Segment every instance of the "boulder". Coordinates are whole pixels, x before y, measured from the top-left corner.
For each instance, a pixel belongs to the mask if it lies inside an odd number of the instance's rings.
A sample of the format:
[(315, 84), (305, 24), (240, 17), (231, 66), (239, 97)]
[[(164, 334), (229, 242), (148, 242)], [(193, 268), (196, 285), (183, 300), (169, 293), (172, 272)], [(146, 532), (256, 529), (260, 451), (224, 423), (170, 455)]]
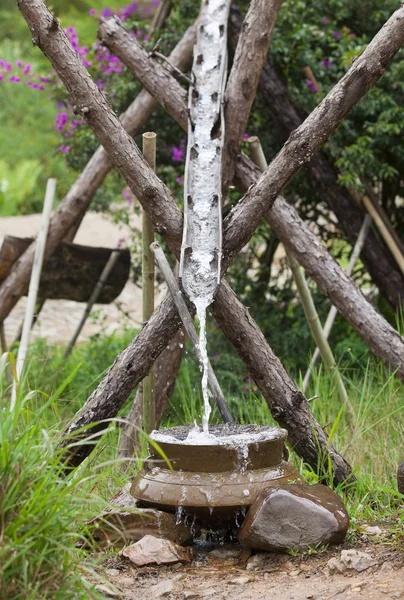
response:
[(139, 541), (121, 551), (120, 554), (124, 556), (137, 566), (143, 566), (153, 564), (171, 564), (179, 562), (190, 562), (192, 559), (192, 553), (190, 548), (184, 548), (166, 539), (157, 538), (150, 535), (146, 535)]
[(275, 486), (265, 490), (256, 497), (248, 512), (238, 535), (239, 542), (243, 545), (253, 549), (277, 552), (284, 552), (292, 550), (301, 550), (321, 545), (342, 543), (349, 527), (349, 517), (341, 499), (334, 491), (323, 485), (289, 484)]
[(99, 545), (103, 547), (111, 544), (122, 545), (131, 542), (137, 542), (145, 536), (150, 535), (167, 539), (179, 544), (183, 544), (192, 538), (191, 529), (182, 523), (177, 524), (175, 515), (155, 509), (139, 507), (136, 500), (129, 492), (131, 485), (130, 483), (121, 489), (118, 493), (110, 502), (111, 506), (106, 508), (100, 515), (87, 523), (90, 530), (92, 539)]

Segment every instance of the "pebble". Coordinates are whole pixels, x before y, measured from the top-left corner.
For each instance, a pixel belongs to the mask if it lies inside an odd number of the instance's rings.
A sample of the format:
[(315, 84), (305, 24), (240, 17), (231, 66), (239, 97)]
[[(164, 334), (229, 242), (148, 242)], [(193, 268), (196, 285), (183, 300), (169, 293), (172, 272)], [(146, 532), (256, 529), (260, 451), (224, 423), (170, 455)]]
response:
[(121, 597), (121, 593), (118, 591), (109, 586), (103, 584), (99, 584), (95, 586), (96, 591), (97, 591), (103, 594), (108, 597), (113, 598), (117, 598)]
[(248, 576), (240, 576), (238, 577), (237, 577), (228, 581), (229, 584), (236, 585), (244, 585), (253, 581), (253, 578)]
[(175, 582), (171, 580), (167, 580), (159, 583), (151, 587), (148, 592), (153, 598), (161, 598), (170, 594), (177, 590)]
[(370, 555), (366, 553), (351, 549), (349, 550), (342, 550), (340, 557), (334, 557), (329, 560), (327, 564), (328, 573), (331, 575), (335, 573), (342, 574), (349, 570), (356, 570), (357, 572), (361, 572), (377, 564), (377, 561)]
[(113, 568), (109, 568), (108, 570), (107, 568), (105, 572), (108, 577), (116, 577), (120, 575), (120, 571), (117, 569)]

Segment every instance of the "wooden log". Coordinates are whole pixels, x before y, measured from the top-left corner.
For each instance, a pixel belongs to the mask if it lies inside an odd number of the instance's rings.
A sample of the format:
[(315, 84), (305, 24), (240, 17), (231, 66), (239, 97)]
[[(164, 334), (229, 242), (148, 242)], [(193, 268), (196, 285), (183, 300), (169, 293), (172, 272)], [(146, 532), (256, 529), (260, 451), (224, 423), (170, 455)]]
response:
[[(365, 298), (330, 255), (318, 239), (303, 222), (293, 207), (289, 206), (283, 198), (279, 196), (277, 200), (266, 213), (265, 217), (278, 237), (293, 250), (300, 263), (347, 321), (367, 344), (375, 355), (380, 357), (396, 374), (400, 379), (404, 381), (404, 341), (379, 313)], [(151, 59), (147, 54), (122, 26), (112, 21), (101, 24), (99, 36), (108, 46), (128, 67), (147, 89), (151, 89), (154, 95), (185, 130), (187, 126), (186, 107), (186, 92), (173, 77), (169, 78), (163, 67)], [(251, 160), (243, 154), (238, 158), (236, 173), (236, 183), (241, 191), (250, 191), (241, 204), (247, 205), (249, 225), (260, 222), (260, 209), (257, 214), (254, 209), (265, 206), (265, 196), (280, 193), (285, 172), (278, 175), (274, 170), (271, 186), (265, 189), (262, 185), (258, 191), (255, 185), (260, 180), (261, 173)], [(241, 250), (240, 238), (244, 225), (239, 218), (232, 223), (232, 211), (226, 221), (229, 225), (229, 235)], [(300, 154), (305, 155), (305, 142), (310, 132), (311, 124), (307, 132), (303, 126), (301, 143), (292, 163), (284, 167), (292, 173), (298, 171)], [(225, 238), (222, 266), (224, 271), (231, 257), (226, 254), (227, 247)], [(340, 101), (337, 85), (332, 95), (337, 95), (337, 105)], [(300, 250), (303, 244), (305, 248), (304, 254)], [(328, 106), (332, 111), (332, 100)], [(399, 14), (404, 13), (404, 7)], [(394, 23), (397, 17), (392, 18)]]
[(240, 153), (241, 142), (246, 129), (249, 115), (255, 96), (262, 68), (267, 55), (273, 31), (283, 0), (252, 0), (246, 16), (242, 24), (241, 31), (237, 44), (226, 90), (224, 115), (226, 124), (224, 128), (225, 138), (224, 157), (222, 170), (223, 190), (224, 197), (233, 180), (236, 161)]
[[(65, 242), (58, 245), (54, 253), (44, 264), (40, 281), (39, 294), (40, 298), (73, 300), (79, 302), (88, 302), (94, 288), (113, 249), (84, 246)], [(130, 269), (130, 254), (128, 250), (119, 250), (119, 259), (114, 268), (113, 274), (103, 288), (97, 300), (101, 304), (108, 304), (118, 297), (128, 280)], [(0, 282), (5, 279), (13, 266), (32, 243), (32, 239), (6, 236), (0, 249)]]
[[(143, 322), (147, 321), (154, 312), (155, 304), (154, 299), (155, 291), (154, 287), (155, 281), (154, 256), (149, 246), (154, 242), (154, 231), (153, 224), (145, 211), (142, 214), (142, 318)], [(146, 434), (150, 434), (155, 428), (156, 417), (155, 396), (155, 371), (154, 365), (143, 381), (142, 386), (143, 429)], [(156, 167), (156, 132), (146, 132), (142, 134), (143, 148), (142, 146), (143, 154), (150, 167), (155, 171)]]

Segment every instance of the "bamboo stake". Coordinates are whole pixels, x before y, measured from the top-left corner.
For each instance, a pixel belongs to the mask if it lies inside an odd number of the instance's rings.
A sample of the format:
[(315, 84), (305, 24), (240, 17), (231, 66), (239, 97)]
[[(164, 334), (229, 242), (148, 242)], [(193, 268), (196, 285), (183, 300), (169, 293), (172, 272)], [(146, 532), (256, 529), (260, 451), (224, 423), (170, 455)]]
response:
[[(308, 325), (319, 350), (327, 371), (331, 374), (337, 385), (339, 394), (341, 401), (349, 408), (353, 415), (355, 414), (347, 394), (346, 389), (336, 364), (336, 362), (323, 330), (304, 274), (293, 252), (284, 245), (285, 250), (294, 279), (303, 307)], [(248, 140), (253, 160), (262, 172), (267, 168), (267, 162), (258, 137), (254, 136)]]
[(374, 206), (372, 202), (366, 194), (362, 198), (362, 202), (366, 209), (373, 219), (375, 224), (379, 231), (383, 239), (390, 250), (400, 269), (404, 276), (404, 258), (400, 251), (399, 247), (390, 233), (379, 213)]
[[(163, 251), (159, 243), (155, 241), (151, 246), (151, 250), (167, 284), (180, 317), (193, 346), (197, 359), (201, 363), (202, 359), (199, 344), (199, 337), (181, 291)], [(218, 381), (211, 365), (210, 361), (208, 361), (208, 386), (214, 398), (225, 423), (235, 423), (225, 400)]]
[[(154, 241), (154, 230), (153, 225), (146, 212), (143, 209), (142, 214), (142, 318), (143, 322), (148, 321), (154, 311), (154, 258), (150, 246)], [(143, 389), (143, 429), (148, 434), (155, 428), (156, 418), (155, 395), (155, 367), (153, 366), (149, 373), (144, 379), (142, 383)], [(143, 154), (150, 167), (155, 171), (156, 167), (156, 133), (152, 132), (147, 132), (142, 135), (143, 147)]]
[(152, 37), (156, 31), (160, 29), (164, 23), (164, 22), (171, 12), (172, 4), (171, 0), (163, 0), (158, 9), (155, 13), (150, 27), (149, 36)]
[(7, 353), (7, 345), (4, 328), (4, 324), (2, 323), (0, 323), (0, 340), (1, 350), (2, 354)]
[[(364, 245), (368, 232), (372, 222), (370, 215), (366, 215), (351, 255), (350, 260), (345, 272), (350, 277)], [(303, 392), (305, 393), (308, 387), (310, 381), (312, 370), (316, 363), (320, 355), (318, 347), (316, 347), (309, 366), (306, 372), (303, 382)], [(324, 325), (323, 330), (327, 340), (330, 333), (336, 316), (338, 311), (336, 307), (332, 305)]]
[(20, 382), (28, 348), (30, 332), (32, 324), (38, 292), (44, 254), (47, 238), (48, 229), (56, 188), (56, 179), (50, 178), (47, 182), (42, 218), (42, 222), (40, 231), (38, 235), (28, 295), (27, 304), (23, 328), (21, 337), (21, 341), (18, 352), (16, 364), (16, 377), (13, 384), (10, 409), (13, 410), (15, 405), (17, 394), (17, 388)]
[(118, 250), (113, 250), (99, 278), (87, 303), (85, 310), (75, 331), (64, 353), (64, 358), (67, 358), (70, 354), (79, 335), (90, 313), (93, 306), (96, 302), (102, 289), (115, 265), (118, 259), (120, 254)]

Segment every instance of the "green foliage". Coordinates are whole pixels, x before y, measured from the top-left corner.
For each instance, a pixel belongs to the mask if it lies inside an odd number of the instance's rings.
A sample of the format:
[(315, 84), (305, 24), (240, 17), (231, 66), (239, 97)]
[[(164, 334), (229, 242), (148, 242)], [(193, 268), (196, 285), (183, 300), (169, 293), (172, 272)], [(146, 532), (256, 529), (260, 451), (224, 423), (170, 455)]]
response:
[(57, 394), (49, 398), (45, 394), (33, 390), (25, 395), (19, 394), (15, 410), (9, 411), (9, 398), (5, 391), (4, 370), (4, 355), (0, 362), (0, 385), (2, 418), (0, 424), (0, 578), (1, 597), (11, 600), (68, 600), (82, 600), (99, 597), (87, 578), (90, 574), (94, 575), (91, 562), (84, 563), (86, 556), (76, 548), (76, 543), (83, 539), (85, 521), (106, 505), (90, 487), (97, 483), (97, 479), (88, 480), (83, 470), (72, 476), (64, 477), (59, 454), (55, 447), (52, 430), (56, 423), (49, 423), (49, 410), (59, 400)]

